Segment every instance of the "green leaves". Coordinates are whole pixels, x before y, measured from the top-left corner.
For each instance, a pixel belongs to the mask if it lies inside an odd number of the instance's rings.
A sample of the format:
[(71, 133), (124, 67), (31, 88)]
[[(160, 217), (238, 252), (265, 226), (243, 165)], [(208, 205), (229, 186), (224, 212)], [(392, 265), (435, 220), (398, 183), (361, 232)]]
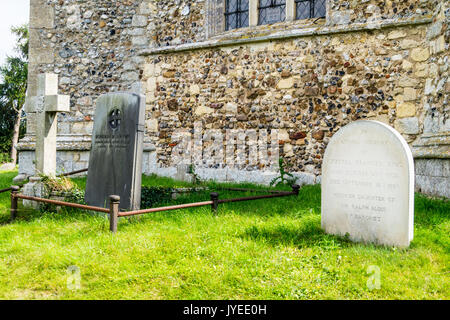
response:
[[(17, 37), (16, 50), (20, 55), (13, 57), (8, 57), (5, 64), (0, 67), (0, 136), (4, 138), (0, 140), (0, 153), (6, 153), (10, 151), (11, 147), (11, 140), (13, 133), (16, 120), (19, 112), (21, 111), (25, 101), (27, 87), (28, 65), (28, 27), (25, 25), (17, 27), (13, 27), (11, 30)], [(25, 125), (25, 121), (21, 122), (21, 133), (24, 134)]]
[(160, 204), (169, 202), (172, 198), (172, 188), (153, 186), (151, 187), (143, 186), (141, 192), (141, 209), (151, 208), (155, 206), (156, 204)]
[(18, 39), (16, 45), (15, 51), (19, 53), (21, 58), (26, 61), (28, 60), (29, 48), (29, 34), (28, 25), (25, 24), (20, 26), (14, 27), (11, 28), (12, 33), (16, 35)]
[(275, 178), (270, 182), (270, 186), (288, 185), (292, 185), (296, 182), (296, 178), (290, 173), (286, 172), (285, 166), (284, 159), (280, 157), (279, 160), (279, 164), (280, 176), (279, 176)]

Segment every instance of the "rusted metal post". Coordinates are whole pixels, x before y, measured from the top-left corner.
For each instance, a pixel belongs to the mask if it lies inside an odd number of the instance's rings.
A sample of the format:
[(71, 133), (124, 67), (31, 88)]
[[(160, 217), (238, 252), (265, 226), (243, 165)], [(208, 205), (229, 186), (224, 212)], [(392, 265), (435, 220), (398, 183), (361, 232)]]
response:
[(300, 186), (295, 184), (293, 185), (292, 186), (292, 191), (298, 196), (299, 194)]
[(219, 194), (214, 192), (215, 193), (210, 193), (210, 197), (212, 202), (214, 202), (211, 204), (211, 208), (214, 214), (217, 214), (217, 212), (219, 201)]
[(7, 192), (12, 190), (10, 186), (9, 188), (1, 189), (0, 192), (1, 193)]
[(11, 189), (11, 212), (10, 210), (11, 216), (11, 221), (14, 221), (17, 215), (18, 205), (18, 199), (16, 195), (17, 195), (20, 189), (18, 186), (12, 186)]
[(117, 231), (118, 220), (119, 208), (120, 200), (120, 196), (115, 195), (111, 195), (110, 198), (110, 211), (109, 215), (110, 221), (110, 231), (114, 233), (118, 232)]

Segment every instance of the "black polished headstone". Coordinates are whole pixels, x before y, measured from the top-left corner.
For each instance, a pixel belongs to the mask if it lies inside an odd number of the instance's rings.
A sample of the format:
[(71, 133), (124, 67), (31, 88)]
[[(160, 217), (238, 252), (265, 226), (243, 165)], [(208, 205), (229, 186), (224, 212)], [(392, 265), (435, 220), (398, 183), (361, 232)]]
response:
[(135, 210), (140, 208), (141, 194), (142, 162), (145, 113), (145, 97), (137, 94), (129, 93), (113, 93), (100, 96), (97, 101), (94, 122), (94, 128), (92, 138), (92, 145), (90, 153), (88, 177), (86, 185), (85, 202), (90, 205), (109, 208), (109, 195), (120, 195), (120, 210)]

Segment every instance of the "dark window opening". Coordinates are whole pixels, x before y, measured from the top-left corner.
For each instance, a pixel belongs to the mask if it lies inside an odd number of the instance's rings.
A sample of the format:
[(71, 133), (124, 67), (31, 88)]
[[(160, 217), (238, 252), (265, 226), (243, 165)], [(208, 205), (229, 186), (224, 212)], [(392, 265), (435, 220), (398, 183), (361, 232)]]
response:
[(259, 0), (259, 15), (258, 24), (261, 25), (268, 24), (272, 24), (278, 22), (284, 21), (286, 17), (286, 0)]
[(225, 17), (226, 23), (226, 30), (241, 28), (249, 26), (249, 0), (227, 0), (226, 3)]
[(315, 18), (321, 18), (326, 16), (326, 0), (295, 0), (296, 4), (296, 20)]

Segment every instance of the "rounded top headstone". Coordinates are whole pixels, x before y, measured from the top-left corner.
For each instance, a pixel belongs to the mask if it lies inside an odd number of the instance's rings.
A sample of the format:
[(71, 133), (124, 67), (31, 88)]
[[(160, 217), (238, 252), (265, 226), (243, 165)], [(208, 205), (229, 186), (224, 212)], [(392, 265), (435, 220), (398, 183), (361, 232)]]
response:
[(414, 165), (412, 153), (407, 143), (401, 135), (391, 127), (381, 122), (368, 120), (362, 120), (351, 123), (340, 129), (331, 139), (325, 152), (322, 168), (322, 226), (328, 234), (349, 235), (350, 240), (403, 247), (407, 247), (413, 237), (414, 183)]

